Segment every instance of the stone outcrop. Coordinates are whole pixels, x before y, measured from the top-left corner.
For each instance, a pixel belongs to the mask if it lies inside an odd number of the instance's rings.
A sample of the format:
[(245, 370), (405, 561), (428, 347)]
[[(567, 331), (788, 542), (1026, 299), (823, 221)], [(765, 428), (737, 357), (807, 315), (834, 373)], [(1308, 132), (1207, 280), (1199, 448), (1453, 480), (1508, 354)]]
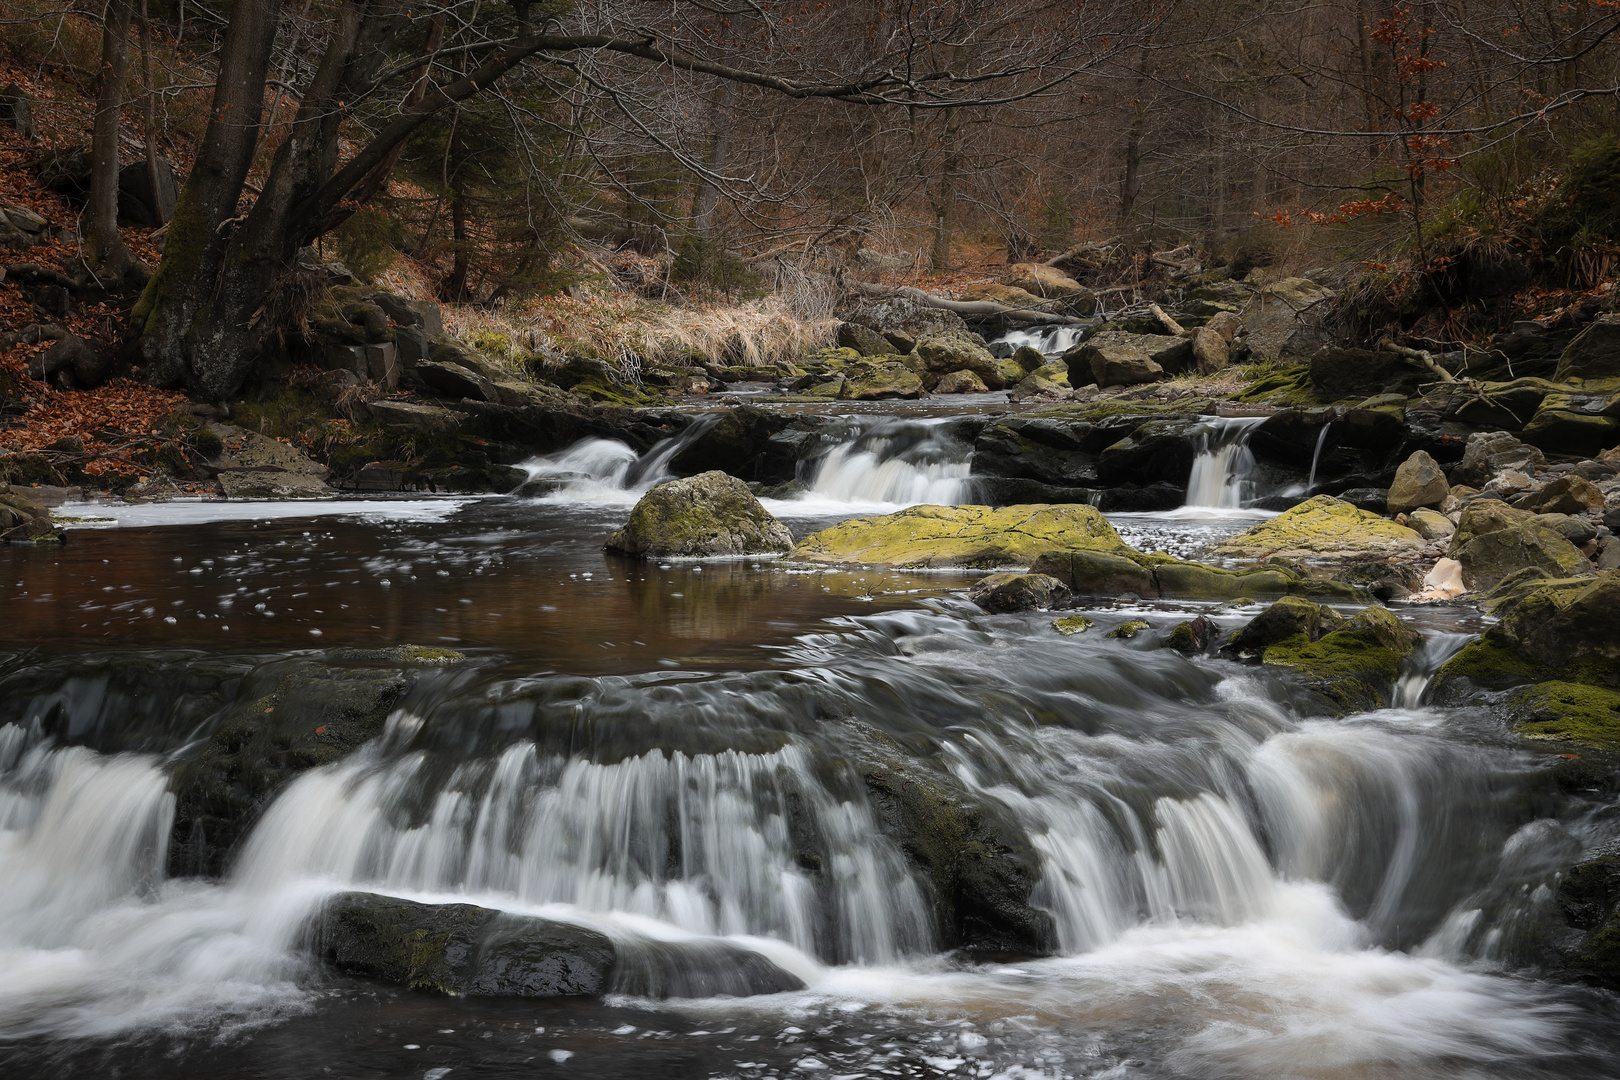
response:
[(329, 470), (299, 449), (266, 436), (224, 423), (211, 422), (205, 426), (218, 440), (219, 450), (203, 461), (203, 469), (217, 480), (224, 494), (230, 498), (315, 498), (331, 496), (332, 490), (326, 482)]
[(1473, 503), (1463, 510), (1451, 540), (1448, 555), (1460, 562), (1465, 583), (1473, 590), (1491, 589), (1510, 575), (1531, 566), (1551, 577), (1563, 578), (1592, 573), (1590, 563), (1561, 532), (1536, 519), (1536, 515), (1509, 507), (1498, 500), (1484, 499)]
[[(1326, 711), (1338, 715), (1388, 707), (1403, 662), (1415, 649), (1421, 637), (1385, 608), (1369, 607), (1347, 620), (1324, 614), (1313, 620), (1301, 619), (1297, 601), (1288, 601), (1295, 609), (1277, 623), (1292, 621), (1301, 623), (1301, 632), (1268, 643), (1260, 654), (1263, 664), (1288, 669)], [(1256, 639), (1267, 637), (1280, 627), (1275, 625), (1256, 632)]]
[(812, 563), (869, 565), (893, 568), (983, 568), (1028, 567), (1039, 555), (1056, 550), (1116, 551), (1127, 547), (1097, 509), (1083, 505), (1021, 505), (995, 509), (984, 506), (917, 506), (887, 516), (852, 519), (806, 537), (788, 554), (791, 559)]
[(1069, 590), (1063, 582), (1049, 575), (1028, 573), (1022, 574), (1004, 573), (986, 576), (968, 592), (968, 599), (992, 613), (1048, 610), (1063, 603), (1069, 596)]
[(1337, 498), (1319, 495), (1247, 530), (1217, 543), (1210, 549), (1214, 554), (1230, 558), (1254, 559), (1283, 558), (1321, 560), (1354, 561), (1415, 556), (1426, 544), (1416, 532)]
[(1552, 379), (1563, 384), (1571, 380), (1606, 379), (1620, 377), (1620, 315), (1603, 315), (1590, 323), (1564, 348)]
[(608, 537), (606, 549), (639, 558), (708, 557), (779, 554), (793, 547), (792, 535), (761, 505), (742, 480), (717, 470), (655, 486), (637, 502), (626, 525)]
[(1165, 369), (1139, 347), (1128, 344), (1100, 344), (1087, 342), (1077, 359), (1082, 360), (1092, 379), (1100, 388), (1160, 381), (1166, 377)]
[(1434, 508), (1440, 506), (1450, 494), (1450, 486), (1438, 463), (1425, 451), (1416, 451), (1399, 466), (1387, 497), (1387, 512), (1392, 515), (1407, 513), (1420, 508)]
[(938, 335), (963, 336), (970, 334), (966, 323), (955, 313), (904, 299), (889, 299), (865, 305), (850, 314), (847, 321), (861, 325), (879, 333), (894, 347), (892, 351), (902, 355), (912, 351), (921, 338)]
[(1482, 489), (1507, 470), (1530, 474), (1545, 468), (1547, 463), (1541, 449), (1524, 443), (1507, 431), (1475, 432), (1469, 436), (1461, 461), (1450, 470), (1449, 478), (1452, 484)]

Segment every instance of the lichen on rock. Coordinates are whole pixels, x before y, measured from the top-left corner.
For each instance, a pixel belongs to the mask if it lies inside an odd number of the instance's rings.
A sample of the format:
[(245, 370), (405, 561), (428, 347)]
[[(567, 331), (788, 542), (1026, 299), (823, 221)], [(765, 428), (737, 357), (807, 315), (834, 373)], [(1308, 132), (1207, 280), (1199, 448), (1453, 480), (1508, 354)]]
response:
[(704, 557), (779, 554), (794, 546), (788, 529), (764, 508), (742, 480), (716, 470), (655, 486), (637, 502), (626, 525), (608, 536), (606, 549), (639, 558)]
[(1034, 505), (994, 508), (983, 506), (916, 506), (887, 516), (851, 519), (803, 539), (790, 553), (790, 559), (816, 563), (869, 565), (890, 568), (985, 568), (1027, 567), (1045, 552), (1077, 550), (1120, 553), (1131, 551), (1097, 509), (1084, 505)]
[(1362, 561), (1370, 558), (1417, 555), (1424, 547), (1424, 539), (1412, 530), (1332, 496), (1319, 495), (1215, 545), (1212, 552), (1223, 557), (1257, 559), (1278, 557), (1302, 559), (1344, 559)]

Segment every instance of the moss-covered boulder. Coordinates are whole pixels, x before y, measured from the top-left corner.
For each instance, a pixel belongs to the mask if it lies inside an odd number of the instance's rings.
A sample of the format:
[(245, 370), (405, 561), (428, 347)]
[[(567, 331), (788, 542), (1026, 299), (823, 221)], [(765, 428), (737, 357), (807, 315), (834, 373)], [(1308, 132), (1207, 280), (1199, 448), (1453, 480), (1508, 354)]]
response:
[(638, 558), (693, 557), (718, 557), (783, 553), (793, 546), (790, 532), (761, 505), (742, 480), (717, 470), (655, 486), (637, 502), (625, 527), (608, 536), (606, 549)]
[(838, 396), (846, 400), (908, 399), (922, 396), (924, 385), (921, 377), (908, 365), (897, 360), (852, 362), (842, 369), (844, 382)]
[(1383, 608), (1371, 607), (1357, 613), (1341, 626), (1312, 641), (1305, 632), (1267, 646), (1261, 655), (1265, 665), (1289, 669), (1329, 713), (1340, 715), (1388, 707), (1403, 661), (1415, 650), (1421, 636), (1400, 622), (1394, 614)]
[(1276, 558), (1358, 561), (1415, 556), (1426, 543), (1415, 531), (1331, 496), (1321, 495), (1310, 499), (1276, 516), (1214, 545), (1212, 553), (1228, 558), (1251, 559)]
[(987, 576), (975, 584), (968, 594), (969, 599), (987, 611), (997, 613), (1048, 610), (1063, 603), (1070, 595), (1067, 586), (1056, 578), (1047, 575), (1030, 573), (1023, 574), (1002, 573)]
[(983, 345), (965, 336), (941, 335), (922, 338), (912, 354), (915, 359), (912, 365), (929, 389), (934, 389), (947, 376), (954, 373), (968, 372), (977, 376), (989, 389), (999, 389), (1005, 385), (1005, 379), (999, 364)]
[(1507, 704), (1516, 715), (1515, 730), (1527, 736), (1570, 741), (1610, 750), (1620, 749), (1620, 690), (1572, 682), (1548, 681), (1523, 688), (1510, 695)]
[(1081, 615), (1073, 615), (1057, 619), (1052, 622), (1052, 628), (1064, 636), (1071, 636), (1086, 632), (1095, 626), (1095, 620), (1089, 617)]
[(1073, 550), (1044, 553), (1031, 567), (1031, 572), (1056, 576), (1076, 596), (1115, 597), (1128, 594), (1149, 598), (1214, 601), (1273, 598), (1292, 594), (1340, 599), (1366, 599), (1365, 591), (1347, 583), (1303, 577), (1289, 568), (1264, 566), (1233, 570), (1156, 555), (1147, 555), (1128, 548), (1120, 552)]
[(898, 568), (985, 568), (1027, 567), (1046, 551), (1082, 550), (1120, 553), (1131, 551), (1097, 509), (1084, 505), (1034, 505), (995, 508), (983, 506), (918, 506), (885, 516), (853, 519), (811, 535), (794, 547), (789, 558), (812, 563), (867, 565)]
[(1567, 578), (1592, 572), (1590, 564), (1559, 530), (1548, 527), (1528, 511), (1515, 509), (1496, 500), (1475, 501), (1463, 510), (1450, 543), (1449, 555), (1460, 563), (1465, 583), (1472, 589), (1490, 590), (1512, 574), (1532, 567), (1552, 578)]
[(1200, 655), (1208, 651), (1218, 632), (1217, 626), (1207, 618), (1200, 616), (1194, 619), (1181, 622), (1175, 626), (1165, 640), (1166, 647), (1187, 655)]
[(272, 672), (263, 694), (250, 695), (216, 722), (200, 748), (180, 763), (170, 780), (176, 803), (168, 853), (170, 876), (222, 876), (234, 849), (278, 792), (305, 770), (337, 761), (382, 732), (387, 717), (408, 686), (406, 678), (396, 670), (330, 667), (309, 661)]
[(1578, 936), (1563, 949), (1569, 972), (1581, 980), (1613, 990), (1620, 990), (1620, 855), (1608, 854), (1580, 862), (1561, 877), (1557, 889), (1557, 904)]
[(1554, 454), (1592, 456), (1620, 444), (1620, 419), (1602, 412), (1603, 401), (1588, 402), (1587, 397), (1560, 393), (1548, 393), (1521, 433), (1525, 441)]
[(1228, 651), (1241, 655), (1260, 656), (1271, 646), (1301, 636), (1308, 642), (1315, 642), (1325, 634), (1342, 627), (1347, 619), (1332, 609), (1299, 597), (1285, 597), (1275, 602), (1259, 615), (1234, 633), (1224, 647)]

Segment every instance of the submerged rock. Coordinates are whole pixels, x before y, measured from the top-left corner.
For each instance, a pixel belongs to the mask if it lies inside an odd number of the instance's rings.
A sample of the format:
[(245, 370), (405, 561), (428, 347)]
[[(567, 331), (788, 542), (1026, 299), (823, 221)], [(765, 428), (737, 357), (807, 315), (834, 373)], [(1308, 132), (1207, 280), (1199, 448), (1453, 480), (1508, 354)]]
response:
[(793, 546), (791, 533), (760, 504), (742, 480), (717, 470), (655, 486), (636, 503), (626, 526), (610, 535), (605, 547), (638, 558), (736, 556), (756, 554), (780, 554)]
[(1206, 653), (1218, 633), (1218, 627), (1207, 618), (1200, 616), (1194, 619), (1177, 624), (1165, 640), (1165, 646), (1187, 655), (1196, 655)]
[(1266, 665), (1291, 669), (1328, 712), (1339, 715), (1387, 707), (1391, 702), (1402, 662), (1415, 650), (1421, 636), (1400, 622), (1397, 616), (1383, 608), (1369, 607), (1313, 641), (1306, 631), (1265, 646), (1260, 658)]
[(1423, 549), (1424, 539), (1412, 530), (1332, 496), (1322, 495), (1310, 499), (1276, 516), (1215, 545), (1211, 551), (1225, 557), (1258, 559), (1279, 557), (1362, 561), (1416, 555)]
[(1088, 631), (1095, 625), (1095, 621), (1089, 617), (1081, 615), (1073, 615), (1053, 620), (1052, 627), (1064, 636), (1070, 636)]
[(987, 611), (995, 613), (1047, 610), (1065, 601), (1069, 596), (1069, 588), (1056, 578), (1041, 574), (1004, 574), (987, 575), (968, 592), (968, 598)]
[(1027, 567), (1044, 553), (1055, 550), (1131, 551), (1095, 507), (1084, 505), (1036, 505), (995, 508), (983, 506), (917, 506), (887, 516), (852, 519), (804, 538), (789, 554), (789, 558), (814, 563), (871, 565), (889, 568), (980, 568)]

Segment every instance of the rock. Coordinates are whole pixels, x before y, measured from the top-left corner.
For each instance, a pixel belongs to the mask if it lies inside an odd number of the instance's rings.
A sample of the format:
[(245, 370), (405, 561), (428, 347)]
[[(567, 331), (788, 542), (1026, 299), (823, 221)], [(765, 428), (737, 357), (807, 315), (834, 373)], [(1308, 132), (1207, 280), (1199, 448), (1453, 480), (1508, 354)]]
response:
[(1088, 315), (1096, 308), (1095, 294), (1056, 268), (1034, 263), (1020, 263), (1010, 266), (1003, 280), (1005, 284), (1046, 299), (1064, 299), (1079, 302), (1079, 311)]
[(1393, 353), (1349, 348), (1325, 347), (1312, 354), (1309, 363), (1309, 378), (1312, 389), (1323, 401), (1335, 401), (1350, 398), (1362, 398), (1382, 392), (1386, 386), (1400, 381), (1401, 360)]
[[(1611, 663), (1620, 659), (1620, 571), (1600, 574), (1593, 581), (1553, 581), (1497, 608), (1499, 620), (1486, 634), (1491, 641), (1505, 645), (1527, 660), (1554, 668), (1585, 657)], [(1620, 684), (1620, 668), (1608, 667), (1609, 681)]]
[(1216, 625), (1202, 615), (1194, 619), (1177, 624), (1165, 640), (1165, 646), (1187, 655), (1200, 655), (1206, 653), (1218, 632)]
[(925, 386), (931, 388), (943, 375), (961, 371), (974, 372), (990, 389), (1001, 389), (1005, 384), (1005, 379), (997, 362), (983, 346), (963, 337), (936, 335), (920, 339), (913, 353)]
[(42, 216), (27, 208), (10, 202), (0, 201), (0, 247), (22, 249), (49, 242), (50, 238), (50, 223)]
[(876, 357), (894, 354), (894, 348), (884, 336), (876, 331), (858, 323), (845, 322), (839, 324), (836, 335), (837, 347), (853, 349), (862, 356)]
[(230, 498), (305, 498), (330, 496), (332, 492), (326, 481), (329, 470), (295, 447), (233, 425), (211, 422), (204, 427), (220, 440), (220, 451), (201, 466), (218, 481), (225, 495)]
[(1041, 574), (1019, 574), (1003, 573), (988, 576), (980, 580), (968, 593), (968, 599), (990, 612), (997, 613), (1047, 610), (1068, 600), (1069, 590), (1064, 583), (1053, 577)]
[(1426, 452), (1420, 450), (1413, 453), (1397, 469), (1395, 480), (1388, 490), (1386, 512), (1392, 515), (1407, 513), (1419, 508), (1432, 508), (1440, 506), (1450, 494), (1450, 486), (1438, 463)]
[(1577, 475), (1567, 473), (1540, 489), (1514, 500), (1512, 507), (1534, 514), (1582, 514), (1589, 510), (1602, 508), (1605, 503), (1604, 493), (1594, 484)]
[(1609, 853), (1576, 864), (1559, 877), (1556, 894), (1557, 906), (1567, 918), (1569, 938), (1559, 944), (1557, 951), (1569, 974), (1582, 981), (1611, 990), (1620, 990), (1620, 855)]
[(1084, 371), (1091, 370), (1093, 350), (1122, 347), (1139, 351), (1168, 373), (1180, 374), (1194, 369), (1195, 361), (1191, 338), (1158, 334), (1141, 334), (1116, 331), (1104, 331), (1092, 335), (1066, 352), (1063, 359), (1073, 370)]
[(1053, 620), (1052, 627), (1065, 637), (1085, 632), (1095, 626), (1095, 621), (1090, 617), (1079, 615), (1073, 615)]
[(1021, 505), (995, 509), (984, 506), (917, 506), (887, 516), (851, 519), (803, 539), (790, 553), (789, 558), (812, 563), (857, 564), (899, 568), (979, 568), (1028, 567), (1039, 555), (1051, 551), (1084, 550), (1102, 552), (1130, 551), (1095, 507), (1084, 505)]
[(1082, 347), (1081, 357), (1099, 388), (1121, 385), (1132, 385), (1163, 380), (1166, 376), (1164, 369), (1150, 358), (1147, 353), (1132, 345), (1098, 345), (1089, 343)]
[(669, 468), (680, 476), (719, 470), (745, 480), (775, 485), (792, 481), (797, 477), (799, 462), (813, 454), (817, 446), (816, 421), (745, 404), (722, 415), (705, 430), (687, 441), (682, 449), (669, 460)]
[(1143, 632), (1151, 629), (1150, 624), (1144, 620), (1129, 620), (1120, 624), (1108, 632), (1105, 637), (1117, 640), (1131, 640), (1137, 637)]
[(1456, 526), (1449, 518), (1434, 510), (1426, 508), (1420, 508), (1411, 512), (1409, 526), (1426, 540), (1434, 541), (1448, 539), (1455, 531)]
[(1525, 444), (1507, 431), (1477, 432), (1469, 436), (1461, 462), (1452, 468), (1449, 479), (1454, 486), (1465, 486), (1482, 489), (1502, 472), (1509, 470), (1528, 472), (1546, 468), (1546, 459), (1537, 447)]
[(1015, 386), (1009, 396), (1011, 401), (1018, 402), (1033, 400), (1051, 400), (1056, 401), (1067, 400), (1073, 397), (1073, 391), (1068, 387), (1050, 380), (1039, 374), (1031, 374)]
[(1335, 295), (1331, 290), (1303, 278), (1286, 278), (1263, 286), (1247, 301), (1240, 314), (1248, 333), (1248, 343), (1254, 355), (1261, 359), (1272, 359), (1299, 351), (1288, 348), (1295, 337), (1308, 338), (1318, 312), (1325, 308)]
[(1620, 315), (1608, 314), (1595, 319), (1568, 344), (1560, 356), (1552, 381), (1563, 383), (1576, 379), (1605, 379), (1620, 376)]
[(921, 338), (934, 335), (966, 335), (970, 333), (966, 323), (953, 312), (926, 306), (907, 299), (891, 299), (863, 306), (851, 314), (847, 321), (867, 327), (883, 335), (900, 354), (909, 353)]
[(1237, 337), (1243, 333), (1243, 323), (1239, 316), (1229, 311), (1218, 311), (1205, 324), (1205, 328), (1220, 334), (1229, 345), (1235, 342)]
[(1123, 552), (1076, 550), (1047, 552), (1031, 564), (1031, 572), (1055, 576), (1077, 596), (1117, 597), (1131, 595), (1141, 598), (1217, 601), (1279, 597), (1293, 593), (1365, 600), (1364, 592), (1347, 584), (1306, 579), (1287, 569), (1259, 567), (1236, 571), (1127, 550)]
[(1578, 398), (1571, 394), (1548, 393), (1521, 434), (1525, 441), (1555, 453), (1588, 456), (1593, 456), (1620, 443), (1620, 417), (1605, 414), (1608, 398)]
[(1464, 581), (1473, 590), (1491, 589), (1511, 574), (1526, 567), (1534, 567), (1558, 579), (1591, 572), (1590, 565), (1577, 549), (1558, 532), (1536, 523), (1528, 512), (1513, 509), (1495, 500), (1480, 500), (1463, 510), (1450, 544), (1449, 555), (1460, 563)]
[(1384, 708), (1390, 704), (1403, 661), (1414, 651), (1421, 637), (1385, 608), (1369, 607), (1313, 641), (1305, 633), (1269, 644), (1261, 655), (1264, 664), (1293, 670), (1328, 712), (1339, 715)]
[(1438, 559), (1422, 582), (1425, 598), (1448, 599), (1463, 595), (1467, 590), (1463, 580), (1461, 564), (1456, 560), (1449, 558)]
[(1010, 359), (1019, 369), (1026, 373), (1033, 373), (1046, 366), (1048, 362), (1046, 355), (1039, 350), (1029, 345), (1021, 345), (1011, 355)]
[(980, 394), (989, 392), (989, 388), (977, 374), (971, 371), (963, 370), (952, 372), (944, 376), (934, 388), (936, 394)]
[(406, 678), (397, 671), (341, 668), (303, 661), (275, 668), (269, 683), (241, 692), (238, 704), (212, 723), (200, 748), (181, 760), (169, 783), (176, 800), (168, 850), (168, 873), (172, 876), (221, 876), (235, 847), (286, 783), (307, 770), (336, 761), (381, 733), (387, 717), (408, 686)]
[(34, 378), (62, 389), (91, 389), (104, 382), (110, 367), (110, 359), (84, 339), (70, 334), (56, 341), (42, 353), (31, 358), (29, 362), (29, 374)]
[(625, 527), (610, 535), (605, 547), (638, 558), (696, 557), (778, 554), (794, 547), (790, 532), (761, 505), (742, 480), (717, 470), (655, 486), (637, 502)]
[(51, 151), (32, 164), (41, 185), (59, 194), (81, 200), (89, 191), (92, 169), (92, 155), (88, 145), (76, 147), (67, 147)]
[(33, 140), (40, 137), (32, 115), (31, 102), (27, 93), (17, 84), (13, 82), (0, 90), (0, 123), (8, 124), (19, 135), (26, 139)]
[(466, 418), (464, 414), (445, 407), (404, 401), (374, 401), (367, 404), (373, 418), (388, 427), (432, 434), (447, 434), (455, 432)]
[[(476, 349), (452, 336), (441, 334), (430, 339), (428, 359), (438, 363), (457, 365), (492, 382), (508, 377), (508, 373), (488, 360)], [(546, 373), (549, 381), (565, 389), (570, 389), (579, 382), (597, 379), (612, 381), (618, 379), (618, 373), (613, 366), (602, 360), (582, 357), (569, 357), (561, 366)], [(386, 312), (378, 305), (372, 305), (386, 319)]]
[(120, 219), (149, 228), (157, 228), (172, 219), (179, 188), (173, 166), (159, 154), (157, 161), (158, 187), (153, 191), (151, 174), (144, 157), (121, 167), (118, 177)]
[(431, 301), (412, 300), (382, 290), (371, 294), (371, 300), (384, 311), (390, 320), (402, 327), (414, 328), (431, 340), (444, 334), (441, 306)]
[(1271, 646), (1295, 637), (1302, 637), (1308, 642), (1315, 642), (1325, 634), (1344, 626), (1347, 620), (1332, 609), (1291, 595), (1278, 600), (1231, 636), (1222, 649), (1239, 655), (1258, 656)]
[(1514, 730), (1529, 737), (1574, 742), (1607, 750), (1620, 749), (1620, 691), (1586, 684), (1552, 680), (1526, 687), (1512, 694), (1506, 703), (1515, 720)]
[(46, 541), (59, 542), (61, 535), (54, 529), (48, 509), (26, 497), (4, 484), (0, 484), (0, 542), (23, 543)]
[(1206, 327), (1198, 327), (1192, 331), (1191, 340), (1194, 363), (1199, 374), (1210, 375), (1225, 368), (1229, 361), (1229, 341), (1220, 331)]
[(615, 954), (611, 940), (594, 930), (546, 919), (511, 915), (468, 904), (426, 904), (368, 893), (341, 893), (328, 900), (316, 924), (313, 949), (326, 963), (346, 974), (438, 994), (465, 996), (557, 997), (601, 995), (611, 989)]
[(497, 402), (501, 400), (500, 392), (490, 380), (459, 364), (446, 362), (422, 361), (415, 365), (416, 376), (433, 392), (445, 398)]
[(1277, 557), (1360, 561), (1418, 555), (1425, 543), (1416, 532), (1339, 499), (1323, 495), (1312, 498), (1272, 518), (1213, 545), (1213, 554), (1231, 558), (1266, 559)]
[(924, 385), (918, 374), (905, 364), (897, 361), (860, 362), (847, 365), (843, 370), (844, 382), (838, 396), (845, 400), (910, 399), (922, 396)]
[(958, 299), (966, 301), (990, 301), (1006, 307), (1029, 309), (1042, 307), (1044, 302), (1042, 298), (1020, 287), (987, 282), (980, 282), (967, 285), (958, 290)]

